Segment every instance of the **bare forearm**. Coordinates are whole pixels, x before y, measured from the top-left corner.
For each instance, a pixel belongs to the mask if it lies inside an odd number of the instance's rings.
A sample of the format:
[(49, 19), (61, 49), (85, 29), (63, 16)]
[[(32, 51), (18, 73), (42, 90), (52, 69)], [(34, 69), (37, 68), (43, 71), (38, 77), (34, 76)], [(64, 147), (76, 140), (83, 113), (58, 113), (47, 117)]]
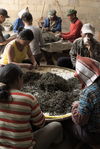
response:
[(30, 58), (33, 65), (35, 65), (36, 61), (34, 56), (32, 55)]
[(11, 37), (6, 40), (2, 42), (0, 42), (1, 47), (3, 45), (9, 44), (8, 43), (16, 38), (15, 36), (13, 37)]

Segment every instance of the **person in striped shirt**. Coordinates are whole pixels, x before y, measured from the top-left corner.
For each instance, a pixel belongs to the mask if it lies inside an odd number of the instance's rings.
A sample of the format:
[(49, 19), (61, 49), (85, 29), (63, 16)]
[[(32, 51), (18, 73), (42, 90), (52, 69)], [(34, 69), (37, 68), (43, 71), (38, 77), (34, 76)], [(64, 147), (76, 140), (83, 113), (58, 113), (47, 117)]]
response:
[[(7, 65), (0, 67), (0, 149), (48, 149), (53, 143), (57, 144), (61, 142), (63, 137), (62, 132), (62, 127), (60, 123), (58, 122), (54, 122), (50, 123), (44, 127), (45, 123), (45, 118), (41, 110), (37, 100), (32, 94), (20, 91), (23, 85), (23, 74), (19, 66), (18, 66), (14, 64), (7, 64)], [(33, 132), (32, 127), (34, 128), (35, 125), (37, 127), (41, 129), (37, 129), (39, 130)]]

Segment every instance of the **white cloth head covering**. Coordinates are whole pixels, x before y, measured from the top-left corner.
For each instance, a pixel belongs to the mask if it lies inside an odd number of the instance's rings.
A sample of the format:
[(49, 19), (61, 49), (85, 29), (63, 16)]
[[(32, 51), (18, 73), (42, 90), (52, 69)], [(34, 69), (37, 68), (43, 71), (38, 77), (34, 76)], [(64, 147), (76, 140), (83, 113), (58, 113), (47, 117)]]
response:
[(82, 34), (90, 33), (94, 35), (95, 33), (95, 28), (89, 23), (85, 24), (84, 24), (81, 30), (82, 32)]
[(29, 10), (27, 6), (26, 8), (21, 10), (18, 14), (18, 15), (20, 19), (24, 13), (29, 12)]
[(77, 57), (76, 64), (76, 68), (75, 77), (76, 77), (80, 80), (82, 84), (82, 88), (84, 88), (90, 86), (100, 75), (100, 63), (97, 61), (93, 59), (86, 57), (82, 57), (78, 55)]

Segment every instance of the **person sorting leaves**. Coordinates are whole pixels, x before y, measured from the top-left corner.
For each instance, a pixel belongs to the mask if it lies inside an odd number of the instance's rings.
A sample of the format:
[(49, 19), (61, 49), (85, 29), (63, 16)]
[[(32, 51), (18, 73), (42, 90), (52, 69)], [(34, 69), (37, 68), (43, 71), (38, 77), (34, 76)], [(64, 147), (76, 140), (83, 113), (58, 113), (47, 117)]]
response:
[(83, 142), (87, 143), (92, 146), (93, 145), (100, 145), (100, 63), (97, 61), (93, 59), (86, 57), (77, 56), (76, 63), (76, 70), (75, 75), (80, 81), (82, 85), (82, 91), (79, 98), (79, 101), (75, 101), (72, 105), (72, 119), (73, 123), (71, 126), (70, 132), (77, 138)]
[[(0, 149), (2, 148), (6, 148), (6, 149), (10, 148), (23, 149), (49, 149), (49, 147), (53, 144), (58, 144), (62, 141), (63, 137), (62, 125), (58, 122), (52, 122), (45, 126), (45, 119), (44, 115), (41, 110), (38, 102), (36, 97), (29, 93), (20, 91), (23, 86), (23, 73), (19, 66), (18, 66), (14, 64), (8, 64), (0, 68)], [(32, 131), (35, 126), (38, 128), (36, 131)]]
[(61, 32), (62, 26), (62, 19), (55, 14), (57, 13), (56, 10), (50, 10), (48, 13), (48, 19), (47, 17), (44, 21), (43, 28), (43, 30), (48, 31), (50, 31), (54, 33), (57, 32)]
[(9, 19), (9, 17), (8, 13), (6, 9), (0, 8), (0, 56), (3, 52), (5, 47), (8, 43), (16, 38), (16, 36), (11, 36), (11, 38), (9, 34), (3, 35), (2, 31), (2, 27), (1, 24), (3, 24), (8, 17)]
[[(31, 49), (30, 51), (29, 43), (33, 40), (34, 36), (31, 30), (27, 29), (26, 29), (22, 31), (21, 31), (16, 39), (7, 44), (2, 55), (0, 60), (0, 64), (5, 65), (11, 63), (12, 63), (16, 64), (22, 67), (23, 68), (31, 69), (37, 66), (37, 64), (33, 55), (32, 54)], [(28, 60), (25, 59), (28, 57)]]
[(73, 9), (70, 9), (69, 11), (68, 9), (67, 16), (71, 23), (70, 24), (70, 31), (65, 33), (62, 32), (60, 35), (60, 37), (64, 39), (65, 40), (70, 40), (68, 41), (72, 42), (76, 39), (80, 37), (81, 37), (81, 29), (83, 24), (82, 23), (78, 18), (77, 15), (77, 11)]

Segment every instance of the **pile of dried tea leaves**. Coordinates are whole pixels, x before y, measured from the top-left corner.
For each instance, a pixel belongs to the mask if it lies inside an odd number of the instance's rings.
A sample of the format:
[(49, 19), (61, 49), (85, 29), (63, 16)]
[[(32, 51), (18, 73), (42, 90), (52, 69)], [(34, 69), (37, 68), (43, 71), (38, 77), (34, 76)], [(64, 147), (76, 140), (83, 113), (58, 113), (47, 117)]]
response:
[(64, 114), (69, 113), (71, 109), (71, 105), (73, 101), (78, 100), (78, 99), (80, 92), (80, 86), (78, 80), (75, 78), (73, 78), (66, 80), (61, 77), (54, 74), (47, 72), (49, 73), (43, 73), (43, 74), (31, 72), (28, 72), (24, 74), (24, 86), (22, 90), (23, 91), (32, 93), (33, 95), (37, 97), (38, 101), (40, 104), (41, 108), (44, 113), (48, 113), (51, 115), (60, 115)]

